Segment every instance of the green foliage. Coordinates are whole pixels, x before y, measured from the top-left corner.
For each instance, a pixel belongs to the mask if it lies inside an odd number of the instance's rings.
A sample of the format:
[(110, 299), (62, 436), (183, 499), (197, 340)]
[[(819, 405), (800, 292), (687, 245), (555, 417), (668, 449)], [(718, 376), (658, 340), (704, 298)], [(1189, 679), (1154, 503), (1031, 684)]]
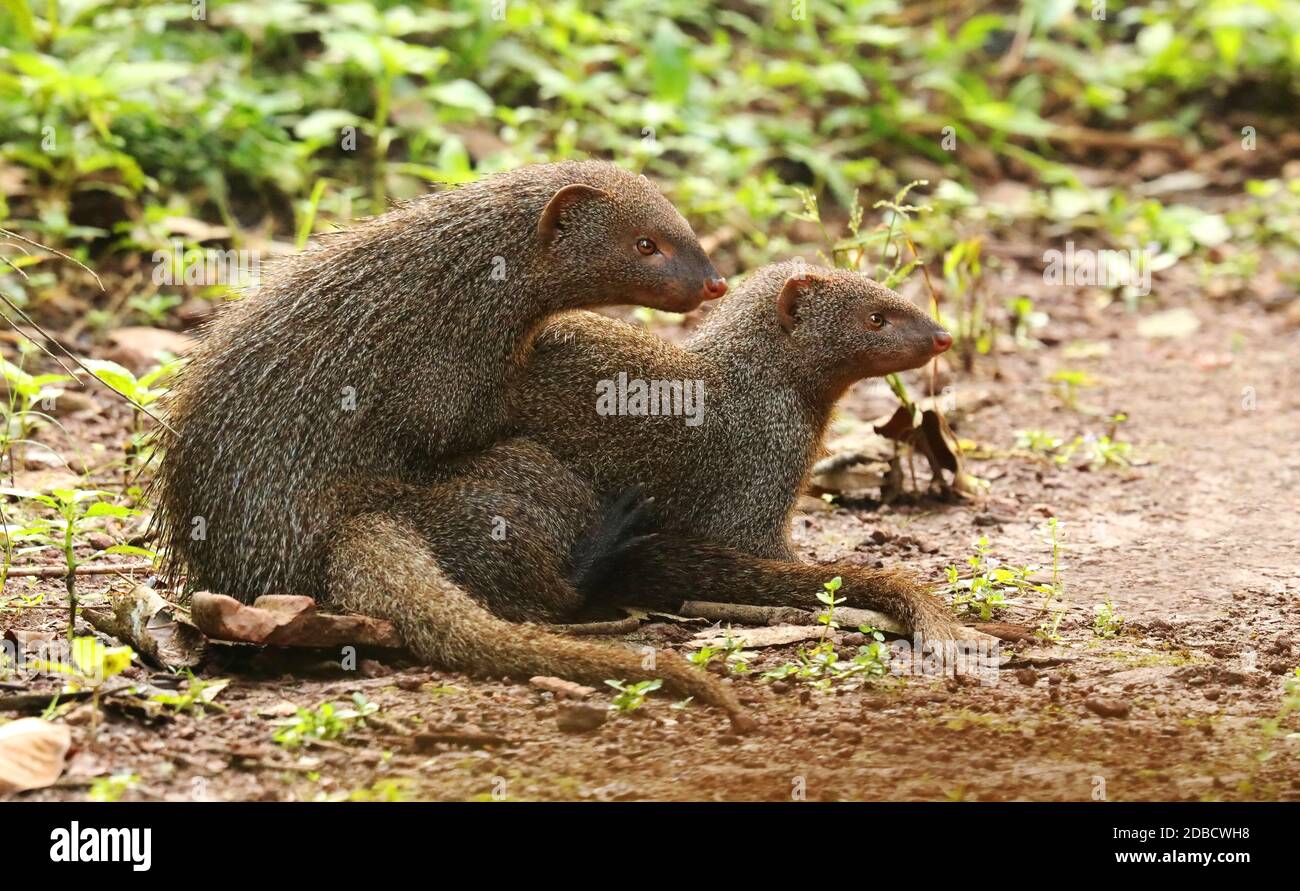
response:
[(804, 681), (820, 689), (827, 689), (836, 683), (844, 681), (860, 682), (865, 679), (882, 677), (888, 674), (892, 656), (883, 634), (877, 630), (863, 627), (861, 631), (872, 638), (872, 642), (858, 647), (857, 653), (848, 659), (841, 659), (833, 641), (825, 639), (811, 649), (800, 648), (796, 655), (797, 661), (786, 663), (759, 676), (766, 681), (787, 680)]
[[(68, 638), (73, 638), (76, 609), (75, 572), (81, 561), (76, 552), (78, 537), (90, 527), (111, 519), (122, 519), (139, 515), (142, 511), (112, 502), (113, 494), (106, 491), (56, 488), (46, 494), (10, 488), (0, 489), (0, 495), (18, 496), (30, 504), (49, 509), (45, 515), (29, 517), (21, 527), (13, 531), (5, 524), (5, 542), (35, 542), (22, 550), (27, 553), (49, 548), (58, 549), (63, 555), (66, 571), (65, 582), (69, 601)], [(152, 557), (152, 551), (119, 543), (95, 552), (89, 559), (105, 554), (131, 554)]]
[(1126, 619), (1116, 611), (1112, 602), (1108, 599), (1101, 604), (1097, 605), (1094, 609), (1095, 615), (1092, 628), (1095, 635), (1104, 639), (1110, 639), (1116, 637), (1122, 632)]
[[(1248, 187), (1254, 218), (1235, 219), (1084, 187), (1057, 151), (1077, 125), (1219, 143), (1215, 106), (1242, 84), (1280, 108), (1295, 104), (1300, 60), (1294, 44), (1300, 1), (1170, 0), (1157, 4), (1112, 4), (1104, 21), (1091, 17), (1090, 5), (1045, 0), (991, 8), (947, 7), (919, 18), (904, 3), (833, 0), (807, 4), (799, 20), (783, 2), (738, 8), (718, 0), (610, 0), (601, 4), (515, 0), (501, 5), (465, 0), (427, 6), (389, 0), (244, 0), (207, 4), (200, 22), (191, 3), (84, 0), (75, 4), (9, 0), (1, 5), (0, 157), (21, 171), (33, 190), (0, 205), (0, 219), (20, 212), (22, 227), (84, 255), (94, 239), (109, 239), (118, 250), (155, 250), (188, 231), (167, 221), (189, 217), (230, 225), (262, 218), (296, 243), (333, 220), (382, 210), (388, 200), (530, 161), (595, 155), (616, 158), (669, 184), (678, 205), (705, 230), (732, 229), (745, 268), (781, 249), (784, 234), (774, 228), (799, 186), (852, 217), (859, 188), (890, 195), (906, 186), (897, 162), (920, 158), (950, 179), (936, 183), (930, 248), (938, 253), (963, 240), (954, 221), (999, 214), (965, 202), (972, 145), (1028, 172), (1051, 192), (1035, 193), (1030, 209), (1104, 232), (1130, 248), (1155, 239), (1171, 257), (1225, 242), (1239, 225), (1294, 244), (1296, 227), (1268, 217), (1265, 190), (1294, 194), (1292, 184)], [(129, 308), (156, 324), (173, 308), (176, 294), (136, 295)], [(41, 284), (41, 258), (19, 258), (34, 280), (0, 279), (20, 301)], [(116, 204), (114, 216), (81, 214), (73, 199)], [(886, 269), (899, 273), (913, 258), (891, 248)]]
[(835, 596), (842, 586), (842, 578), (838, 576), (823, 584), (823, 591), (817, 592), (817, 599), (826, 607), (825, 611), (818, 614), (818, 622), (825, 627), (827, 633), (840, 627), (834, 616), (834, 607), (846, 602), (848, 598), (839, 598)]
[(364, 718), (379, 711), (378, 705), (367, 701), (362, 694), (356, 693), (352, 695), (353, 708), (336, 708), (333, 702), (324, 702), (314, 710), (298, 709), (295, 718), (289, 720), (273, 734), (273, 741), (286, 748), (297, 748), (314, 741), (331, 741), (343, 736), (358, 724), (364, 725)]
[(87, 796), (91, 801), (102, 802), (112, 802), (119, 801), (126, 792), (138, 785), (140, 778), (136, 773), (119, 773), (109, 776), (96, 778), (92, 783)]
[(648, 694), (661, 688), (663, 683), (662, 679), (655, 679), (631, 684), (616, 680), (606, 680), (605, 683), (616, 690), (618, 694), (611, 700), (611, 707), (616, 710), (627, 712), (635, 711), (643, 705)]
[(151, 697), (151, 701), (173, 710), (178, 713), (188, 713), (200, 717), (205, 716), (208, 709), (224, 712), (225, 708), (214, 700), (230, 683), (229, 679), (203, 680), (195, 677), (191, 671), (186, 671), (187, 682), (184, 690), (175, 692), (162, 692)]

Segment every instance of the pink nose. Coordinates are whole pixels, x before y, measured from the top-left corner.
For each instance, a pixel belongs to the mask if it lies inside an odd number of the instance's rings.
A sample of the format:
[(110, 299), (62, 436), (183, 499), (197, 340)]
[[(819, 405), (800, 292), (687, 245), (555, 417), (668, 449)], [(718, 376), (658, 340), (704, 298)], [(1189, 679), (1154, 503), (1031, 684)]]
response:
[(727, 290), (727, 284), (726, 279), (720, 276), (715, 276), (705, 280), (704, 290), (708, 296), (706, 299), (717, 299), (723, 296)]
[(945, 331), (939, 331), (933, 335), (934, 352), (936, 355), (942, 353), (950, 348), (953, 342), (953, 336)]

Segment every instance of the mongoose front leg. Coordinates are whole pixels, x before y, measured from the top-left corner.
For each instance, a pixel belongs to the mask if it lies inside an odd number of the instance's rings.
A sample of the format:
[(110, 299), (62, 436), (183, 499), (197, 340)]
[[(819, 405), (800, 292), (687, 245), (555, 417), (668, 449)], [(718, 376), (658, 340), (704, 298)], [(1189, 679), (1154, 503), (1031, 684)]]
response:
[(943, 603), (911, 575), (901, 570), (878, 570), (843, 564), (816, 565), (757, 557), (736, 550), (663, 533), (629, 549), (603, 587), (601, 597), (616, 602), (634, 602), (672, 609), (706, 591), (708, 599), (747, 604), (817, 608), (817, 595), (824, 583), (837, 576), (843, 580), (838, 595), (847, 599), (846, 606), (879, 610), (906, 624), (911, 631), (938, 640), (959, 639), (963, 630)]
[(453, 670), (526, 679), (538, 675), (559, 676), (603, 689), (605, 680), (663, 680), (668, 688), (725, 709), (738, 730), (753, 725), (728, 687), (671, 652), (658, 652), (651, 662), (638, 653), (545, 632), (533, 625), (509, 623), (493, 614), (445, 575), (434, 553), (413, 526), (397, 518), (372, 513), (349, 522), (334, 541), (329, 558), (329, 600), (334, 605), (393, 622), (409, 648), (419, 659)]

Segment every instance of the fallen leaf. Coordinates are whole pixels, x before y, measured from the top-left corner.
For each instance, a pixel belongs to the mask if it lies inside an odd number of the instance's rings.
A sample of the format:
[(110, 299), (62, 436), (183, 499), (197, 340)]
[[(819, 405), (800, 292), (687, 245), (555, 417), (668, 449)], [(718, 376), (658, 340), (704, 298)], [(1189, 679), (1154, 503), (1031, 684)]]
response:
[[(746, 629), (731, 629), (730, 639), (747, 648), (778, 646), (801, 641), (821, 638), (825, 633), (823, 625), (792, 625), (788, 624)], [(726, 645), (726, 636), (712, 628), (697, 633), (693, 636), (692, 645), (699, 647), (722, 647)]]
[(0, 794), (47, 787), (56, 781), (64, 770), (66, 756), (71, 742), (71, 731), (64, 724), (54, 724), (39, 718), (23, 718), (0, 727)]

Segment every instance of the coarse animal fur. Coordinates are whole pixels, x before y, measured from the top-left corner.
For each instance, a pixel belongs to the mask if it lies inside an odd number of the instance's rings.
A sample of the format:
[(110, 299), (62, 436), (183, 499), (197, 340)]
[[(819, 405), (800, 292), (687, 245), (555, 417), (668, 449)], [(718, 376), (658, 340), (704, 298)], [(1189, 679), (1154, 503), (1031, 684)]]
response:
[(648, 180), (599, 161), (524, 167), (413, 201), (325, 240), (320, 246), (277, 264), (258, 290), (221, 313), (184, 369), (168, 408), (170, 428), (159, 435), (165, 454), (155, 481), (156, 525), (171, 582), (187, 572), (189, 585), (249, 600), (266, 593), (326, 595), (326, 554), (343, 521), (381, 506), (369, 484), (380, 479), (420, 482), (447, 457), (475, 449), (508, 434), (514, 393), (531, 340), (548, 317), (565, 309), (630, 301), (683, 312), (726, 289), (686, 222)]

